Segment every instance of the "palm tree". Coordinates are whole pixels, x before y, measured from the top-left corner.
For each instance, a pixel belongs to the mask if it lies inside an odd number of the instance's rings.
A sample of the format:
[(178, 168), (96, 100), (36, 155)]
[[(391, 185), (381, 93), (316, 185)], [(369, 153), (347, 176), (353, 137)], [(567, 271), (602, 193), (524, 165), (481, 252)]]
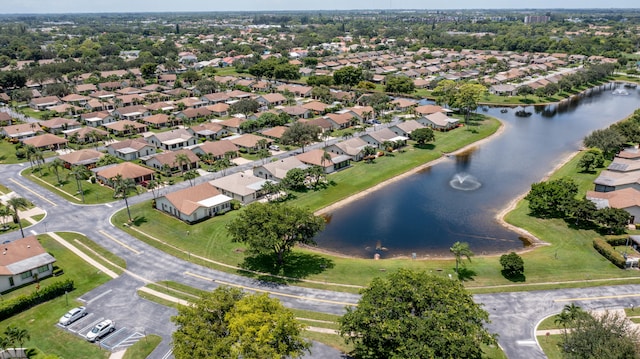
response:
[(266, 149), (268, 145), (268, 141), (265, 139), (261, 139), (257, 141), (257, 145), (258, 149)]
[(42, 175), (41, 168), (41, 164), (44, 164), (45, 160), (44, 161), (44, 156), (42, 151), (36, 148), (33, 154), (33, 158), (37, 169), (40, 174), (41, 177)]
[(455, 242), (449, 250), (454, 254), (456, 262), (456, 267), (455, 271), (459, 274), (459, 264), (461, 263), (463, 255), (467, 260), (471, 261), (470, 257), (475, 254), (470, 250), (468, 243), (464, 242)]
[(27, 329), (21, 328), (16, 328), (13, 332), (15, 341), (18, 343), (20, 348), (22, 348), (24, 342), (29, 340), (30, 339), (30, 335)]
[(218, 171), (222, 171), (223, 177), (225, 174), (225, 169), (230, 167), (233, 165), (229, 158), (225, 157), (221, 158), (215, 161), (213, 165), (214, 170)]
[(187, 171), (190, 170), (190, 160), (186, 153), (178, 153), (177, 155), (176, 153), (174, 164), (181, 168), (180, 169), (183, 175), (184, 175), (185, 171), (185, 164), (187, 168)]
[(331, 162), (331, 157), (330, 153), (325, 150), (327, 149), (324, 149), (321, 160), (321, 164), (324, 168), (324, 164), (327, 162)]
[(70, 173), (67, 175), (73, 177), (76, 181), (78, 191), (81, 195), (82, 200), (83, 204), (85, 202), (84, 195), (84, 191), (81, 182), (87, 179), (91, 176), (91, 172), (83, 165), (78, 165), (71, 167)]
[(50, 162), (48, 166), (49, 170), (54, 172), (56, 176), (58, 184), (60, 185), (61, 183), (60, 175), (59, 170), (64, 167), (64, 162), (58, 158), (57, 158)]
[(128, 178), (124, 179), (120, 173), (117, 176), (111, 179), (112, 184), (114, 189), (114, 197), (121, 195), (124, 200), (127, 209), (128, 217), (131, 223), (132, 219), (130, 211), (128, 204), (128, 200), (127, 200), (129, 192), (134, 191), (137, 193), (139, 192), (135, 183), (132, 179)]
[(563, 309), (564, 312), (568, 313), (569, 317), (573, 321), (577, 319), (582, 315), (585, 313), (580, 306), (576, 306), (573, 302), (569, 305), (565, 305)]
[(561, 313), (557, 315), (556, 320), (555, 318), (554, 323), (561, 325), (563, 328), (563, 332), (565, 339), (565, 343), (567, 339), (567, 325), (572, 321), (568, 312), (567, 313), (564, 309)]
[(13, 214), (10, 207), (3, 205), (0, 204), (0, 221), (1, 229), (3, 229), (7, 228), (7, 218)]
[(7, 337), (1, 336), (0, 337), (0, 352), (5, 350), (9, 348), (11, 346), (11, 342), (10, 341)]
[(188, 180), (190, 184), (191, 188), (193, 185), (193, 180), (198, 177), (198, 174), (196, 170), (190, 170), (186, 172), (185, 171), (184, 176), (185, 180)]
[(257, 156), (264, 161), (261, 162), (264, 164), (267, 158), (271, 156), (271, 154), (268, 149), (262, 148), (257, 152)]
[(25, 238), (19, 214), (19, 210), (28, 208), (29, 202), (25, 198), (19, 197), (13, 197), (6, 201), (8, 206), (10, 206), (13, 211), (14, 220), (18, 224), (23, 238)]
[(156, 189), (158, 189), (160, 184), (154, 178), (147, 183), (147, 189), (151, 190), (153, 195), (153, 199), (156, 199), (157, 197)]

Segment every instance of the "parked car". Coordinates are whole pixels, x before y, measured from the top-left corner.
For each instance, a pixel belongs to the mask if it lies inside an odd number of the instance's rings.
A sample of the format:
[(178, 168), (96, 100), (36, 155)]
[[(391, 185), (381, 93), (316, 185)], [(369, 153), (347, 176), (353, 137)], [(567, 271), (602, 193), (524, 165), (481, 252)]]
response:
[(115, 330), (115, 323), (111, 320), (107, 319), (102, 321), (92, 328), (90, 332), (86, 334), (86, 339), (91, 342), (98, 340), (108, 334)]
[(59, 324), (66, 326), (87, 315), (86, 308), (83, 306), (79, 307), (77, 307), (70, 310), (59, 319)]
[(277, 145), (270, 145), (269, 148), (270, 150), (279, 151), (280, 149), (281, 148)]

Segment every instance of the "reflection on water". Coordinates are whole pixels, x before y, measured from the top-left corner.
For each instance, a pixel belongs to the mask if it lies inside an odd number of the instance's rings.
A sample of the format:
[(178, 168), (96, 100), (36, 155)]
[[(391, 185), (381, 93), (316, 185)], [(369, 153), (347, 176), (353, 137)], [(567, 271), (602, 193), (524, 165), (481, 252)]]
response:
[[(449, 248), (456, 241), (466, 241), (476, 254), (502, 252), (526, 245), (517, 234), (499, 225), (495, 218), (496, 214), (512, 200), (529, 189), (531, 184), (539, 181), (561, 161), (579, 148), (582, 139), (594, 129), (603, 128), (626, 117), (635, 110), (639, 103), (637, 90), (631, 88), (631, 96), (615, 96), (610, 89), (593, 90), (582, 99), (565, 101), (557, 105), (525, 107), (533, 114), (528, 118), (516, 117), (514, 109), (503, 113), (500, 108), (489, 108), (485, 114), (502, 119), (505, 124), (504, 133), (459, 155), (447, 157), (444, 161), (388, 186), (333, 212), (325, 229), (316, 239), (320, 247), (336, 252), (369, 258), (378, 253), (383, 258), (393, 256), (410, 256), (415, 252), (419, 258), (449, 254)], [(472, 191), (457, 190), (451, 185), (452, 178), (463, 173), (472, 177), (482, 186)]]

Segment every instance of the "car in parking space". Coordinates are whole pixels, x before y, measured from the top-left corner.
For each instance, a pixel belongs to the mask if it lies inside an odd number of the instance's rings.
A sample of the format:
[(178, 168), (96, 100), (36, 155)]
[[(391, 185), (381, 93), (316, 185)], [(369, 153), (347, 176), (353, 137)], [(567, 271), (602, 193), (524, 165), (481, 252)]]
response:
[(115, 330), (115, 323), (111, 320), (107, 319), (102, 321), (93, 327), (90, 332), (86, 333), (86, 339), (90, 342), (94, 342), (99, 339), (112, 332)]
[(87, 315), (86, 308), (83, 306), (79, 307), (77, 307), (70, 310), (59, 319), (59, 324), (66, 326)]
[(275, 151), (279, 151), (280, 149), (281, 148), (277, 145), (271, 145), (270, 144), (269, 149)]

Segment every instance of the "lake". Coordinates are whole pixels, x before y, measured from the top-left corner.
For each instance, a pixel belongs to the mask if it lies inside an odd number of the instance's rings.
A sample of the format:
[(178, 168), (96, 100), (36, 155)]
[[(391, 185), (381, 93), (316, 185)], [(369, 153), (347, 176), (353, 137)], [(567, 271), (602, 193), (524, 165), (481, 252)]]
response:
[[(514, 199), (529, 190), (532, 183), (538, 182), (566, 158), (580, 148), (583, 138), (594, 130), (607, 127), (633, 113), (640, 105), (640, 93), (635, 89), (627, 89), (629, 96), (613, 94), (611, 89), (590, 92), (592, 93), (558, 105), (526, 107), (526, 111), (532, 114), (527, 117), (516, 116), (517, 109), (486, 108), (478, 111), (500, 119), (505, 127), (503, 133), (457, 156), (453, 156), (416, 174), (389, 185), (363, 198), (329, 213), (327, 228), (316, 237), (319, 247), (334, 252), (371, 259), (377, 252), (383, 258), (416, 254), (419, 258), (449, 255), (449, 247), (456, 241), (468, 242), (475, 254), (488, 254), (523, 248), (525, 244), (518, 234), (500, 225), (494, 217)], [(375, 163), (370, 170), (376, 171)], [(465, 131), (461, 128), (454, 131)]]

